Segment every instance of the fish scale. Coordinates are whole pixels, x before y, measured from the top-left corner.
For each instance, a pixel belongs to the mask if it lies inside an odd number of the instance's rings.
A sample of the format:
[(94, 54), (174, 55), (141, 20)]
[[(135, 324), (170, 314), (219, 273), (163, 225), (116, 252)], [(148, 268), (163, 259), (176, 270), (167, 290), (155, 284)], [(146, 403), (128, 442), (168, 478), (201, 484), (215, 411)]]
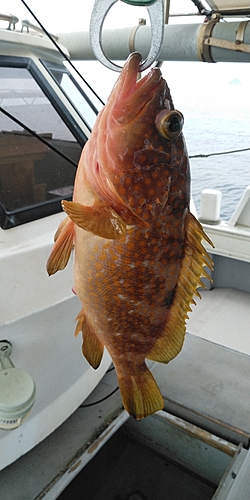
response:
[(83, 342), (81, 351), (95, 370), (101, 363), (104, 345), (111, 355), (117, 374), (124, 407), (134, 418), (141, 419), (164, 407), (164, 402), (154, 377), (146, 365), (145, 358), (165, 363), (171, 361), (181, 350), (184, 340), (188, 313), (195, 294), (201, 296), (196, 288), (202, 285), (201, 276), (209, 277), (203, 266), (212, 267), (212, 262), (201, 242), (203, 238), (212, 244), (189, 209), (190, 177), (187, 151), (182, 133), (183, 117), (174, 107), (169, 90), (158, 68), (154, 68), (138, 82), (137, 76), (141, 55), (135, 52), (128, 59), (106, 105), (98, 117), (91, 136), (84, 148), (77, 171), (72, 202), (63, 201), (63, 207), (68, 216), (56, 232), (55, 243), (47, 264), (48, 273), (53, 274), (66, 266), (71, 251), (74, 246), (74, 288), (82, 304), (82, 309), (77, 318), (75, 336), (82, 332)]

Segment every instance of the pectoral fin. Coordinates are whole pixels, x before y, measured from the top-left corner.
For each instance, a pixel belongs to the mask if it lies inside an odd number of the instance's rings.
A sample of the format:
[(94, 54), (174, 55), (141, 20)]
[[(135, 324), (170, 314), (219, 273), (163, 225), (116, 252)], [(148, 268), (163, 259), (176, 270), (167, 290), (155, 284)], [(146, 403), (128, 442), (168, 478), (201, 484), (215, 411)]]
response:
[(55, 274), (59, 270), (63, 270), (66, 266), (68, 262), (73, 246), (74, 232), (74, 223), (67, 217), (60, 225), (55, 235), (55, 243), (49, 258), (47, 262), (47, 271), (49, 275)]
[(86, 206), (73, 202), (63, 201), (62, 204), (63, 208), (70, 218), (77, 226), (98, 236), (108, 239), (120, 239), (124, 237), (126, 233), (126, 224), (123, 220), (112, 208), (104, 206), (100, 207), (90, 206)]

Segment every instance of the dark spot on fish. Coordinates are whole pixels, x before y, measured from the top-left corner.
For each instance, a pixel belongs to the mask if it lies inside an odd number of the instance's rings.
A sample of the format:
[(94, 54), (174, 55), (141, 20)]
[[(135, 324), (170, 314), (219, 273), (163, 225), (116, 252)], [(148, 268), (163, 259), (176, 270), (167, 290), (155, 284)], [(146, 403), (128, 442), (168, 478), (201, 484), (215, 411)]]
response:
[(176, 288), (176, 286), (167, 296), (164, 300), (163, 305), (163, 307), (169, 308), (169, 305), (170, 307), (174, 299)]

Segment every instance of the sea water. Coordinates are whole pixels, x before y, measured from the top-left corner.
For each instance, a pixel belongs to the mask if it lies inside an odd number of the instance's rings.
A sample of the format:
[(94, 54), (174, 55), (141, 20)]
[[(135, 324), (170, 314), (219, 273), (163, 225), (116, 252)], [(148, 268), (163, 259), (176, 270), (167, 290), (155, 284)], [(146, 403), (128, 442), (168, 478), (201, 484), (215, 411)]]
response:
[[(184, 133), (190, 158), (192, 186), (192, 194), (198, 214), (200, 209), (200, 195), (203, 189), (210, 188), (222, 191), (221, 218), (225, 220), (229, 220), (240, 200), (246, 187), (250, 184), (250, 95), (248, 89), (239, 84), (229, 84), (222, 89), (223, 92), (215, 97), (214, 92), (208, 93), (204, 96), (197, 95), (192, 104), (183, 102), (185, 121)], [(228, 153), (205, 157), (199, 156), (223, 152)], [(248, 148), (248, 151), (229, 153), (233, 151)]]
[[(200, 196), (203, 189), (217, 189), (222, 192), (221, 213), (221, 218), (225, 220), (230, 219), (244, 192), (246, 187), (250, 185), (250, 82), (246, 64), (215, 64), (187, 63), (171, 63), (170, 67), (173, 71), (167, 71), (168, 63), (164, 63), (163, 75), (169, 83), (175, 106), (184, 114), (184, 134), (190, 159), (192, 194), (198, 215), (200, 208)], [(198, 155), (206, 155), (222, 152), (229, 153), (227, 154), (204, 157)], [(228, 152), (248, 148), (249, 150), (235, 153)]]

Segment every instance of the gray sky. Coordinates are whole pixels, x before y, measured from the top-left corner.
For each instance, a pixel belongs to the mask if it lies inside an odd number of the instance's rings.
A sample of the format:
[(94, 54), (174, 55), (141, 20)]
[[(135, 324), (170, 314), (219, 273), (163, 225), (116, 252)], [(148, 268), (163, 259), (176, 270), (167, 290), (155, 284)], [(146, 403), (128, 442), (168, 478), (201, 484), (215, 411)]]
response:
[[(40, 2), (36, 0), (26, 0), (26, 2), (36, 15), (49, 31), (54, 32), (88, 30), (90, 16), (94, 4), (94, 0), (73, 0), (62, 2), (58, 0), (44, 0)], [(147, 11), (145, 7), (133, 7), (126, 4), (119, 0), (111, 9), (108, 14), (105, 22), (108, 27), (113, 27), (132, 26), (137, 25), (139, 17), (147, 17)], [(31, 23), (32, 21), (31, 16), (20, 0), (8, 0), (8, 7), (1, 8), (1, 13), (9, 14), (10, 13), (16, 15), (20, 20), (28, 18)], [(171, 5), (172, 12), (178, 13), (183, 12), (195, 12), (196, 8), (192, 4), (191, 0), (172, 0)], [(184, 22), (188, 22), (186, 19)]]

